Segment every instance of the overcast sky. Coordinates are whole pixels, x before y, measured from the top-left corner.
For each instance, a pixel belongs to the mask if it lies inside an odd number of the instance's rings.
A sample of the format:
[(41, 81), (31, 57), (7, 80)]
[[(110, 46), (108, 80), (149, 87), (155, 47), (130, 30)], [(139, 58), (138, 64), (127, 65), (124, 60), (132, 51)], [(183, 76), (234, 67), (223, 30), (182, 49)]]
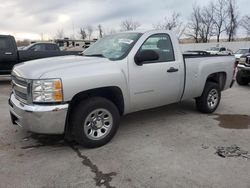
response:
[[(40, 39), (42, 32), (44, 36), (54, 37), (57, 30), (64, 29), (67, 36), (71, 36), (75, 32), (76, 36), (79, 32), (79, 28), (87, 25), (91, 25), (95, 27), (99, 24), (102, 24), (105, 30), (110, 30), (113, 28), (119, 29), (120, 21), (129, 18), (139, 21), (142, 24), (141, 29), (150, 29), (152, 25), (159, 22), (174, 11), (179, 12), (182, 16), (183, 21), (187, 21), (191, 13), (193, 4), (205, 5), (207, 1), (201, 0), (39, 0), (0, 0), (0, 34), (11, 34), (20, 39), (26, 38), (35, 39)], [(238, 4), (240, 14), (242, 15), (249, 14), (249, 0), (236, 0)]]

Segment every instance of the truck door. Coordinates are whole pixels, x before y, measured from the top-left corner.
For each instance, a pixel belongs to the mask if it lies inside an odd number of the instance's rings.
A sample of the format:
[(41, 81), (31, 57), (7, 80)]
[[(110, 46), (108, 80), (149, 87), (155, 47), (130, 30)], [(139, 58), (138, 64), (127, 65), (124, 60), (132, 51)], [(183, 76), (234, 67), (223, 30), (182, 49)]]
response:
[(156, 107), (176, 102), (180, 99), (181, 89), (181, 85), (184, 73), (179, 70), (179, 67), (181, 62), (176, 60), (172, 43), (169, 34), (155, 34), (147, 38), (143, 44), (142, 44), (137, 53), (143, 50), (154, 50), (159, 55), (159, 59), (156, 61), (148, 62), (144, 62), (142, 66), (139, 66), (134, 62), (130, 64), (131, 68), (129, 68), (129, 76), (130, 92), (131, 106), (133, 111)]
[(16, 47), (12, 43), (15, 41), (10, 38), (12, 37), (6, 36), (0, 36), (0, 72), (3, 73), (10, 73), (14, 65), (18, 62), (17, 57)]

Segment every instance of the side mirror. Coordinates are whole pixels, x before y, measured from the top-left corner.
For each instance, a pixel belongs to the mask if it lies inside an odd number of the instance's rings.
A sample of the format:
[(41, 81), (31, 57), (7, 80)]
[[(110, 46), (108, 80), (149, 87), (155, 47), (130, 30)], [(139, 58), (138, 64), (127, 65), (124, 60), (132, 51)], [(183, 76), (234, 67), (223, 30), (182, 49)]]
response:
[(159, 60), (159, 56), (158, 53), (153, 50), (144, 50), (140, 51), (140, 52), (136, 54), (135, 59), (134, 59), (136, 64), (139, 66), (142, 66), (143, 64), (143, 62), (150, 61), (155, 61)]

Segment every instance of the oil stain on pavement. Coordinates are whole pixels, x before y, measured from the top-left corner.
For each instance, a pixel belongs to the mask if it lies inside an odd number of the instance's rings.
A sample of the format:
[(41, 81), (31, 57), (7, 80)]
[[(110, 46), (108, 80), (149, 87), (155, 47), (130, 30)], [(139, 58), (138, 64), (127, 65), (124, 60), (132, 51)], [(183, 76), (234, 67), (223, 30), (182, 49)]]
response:
[(23, 140), (28, 141), (31, 139), (34, 141), (36, 141), (36, 144), (29, 145), (21, 147), (21, 149), (29, 149), (42, 147), (49, 146), (58, 147), (62, 147), (66, 145), (64, 141), (64, 137), (60, 135), (43, 135), (31, 134), (30, 136), (23, 138)]
[(89, 158), (81, 153), (77, 147), (73, 145), (69, 146), (75, 151), (78, 157), (82, 159), (82, 164), (85, 166), (89, 167), (91, 170), (95, 175), (94, 179), (96, 184), (96, 186), (105, 186), (107, 188), (116, 188), (112, 186), (110, 184), (111, 180), (112, 182), (112, 177), (117, 175), (117, 173), (115, 172), (108, 173), (104, 173), (98, 169), (97, 165), (93, 164)]
[(250, 123), (250, 116), (248, 115), (229, 114), (228, 114), (214, 114), (218, 117), (213, 118), (218, 121), (219, 121), (219, 126), (223, 128), (230, 129), (249, 129)]
[(87, 156), (82, 154), (80, 151), (79, 146), (74, 142), (70, 142), (65, 140), (63, 136), (57, 136), (59, 135), (54, 136), (50, 135), (42, 135), (32, 134), (29, 136), (24, 138), (23, 140), (28, 141), (31, 139), (31, 141), (36, 141), (36, 143), (35, 144), (27, 145), (20, 148), (25, 150), (28, 149), (44, 147), (48, 146), (51, 147), (70, 147), (77, 155), (81, 160), (82, 158), (82, 164), (87, 167), (90, 168), (91, 172), (95, 174), (94, 180), (96, 184), (96, 186), (100, 187), (103, 186), (107, 188), (116, 188), (110, 185), (111, 180), (112, 182), (113, 176), (114, 176), (118, 175), (117, 174), (116, 172), (104, 173), (98, 168), (98, 166), (93, 163)]

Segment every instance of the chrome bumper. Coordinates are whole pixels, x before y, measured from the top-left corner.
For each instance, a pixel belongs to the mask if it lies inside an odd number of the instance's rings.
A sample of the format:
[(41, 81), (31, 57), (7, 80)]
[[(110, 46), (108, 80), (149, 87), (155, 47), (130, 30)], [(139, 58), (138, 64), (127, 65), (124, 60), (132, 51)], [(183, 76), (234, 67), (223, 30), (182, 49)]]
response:
[(14, 124), (16, 124), (31, 132), (45, 134), (63, 134), (64, 132), (66, 120), (68, 105), (69, 104), (55, 105), (27, 105), (17, 100), (13, 94), (11, 94), (9, 101), (9, 105), (12, 122)]
[(250, 71), (250, 67), (248, 67), (242, 64), (238, 64), (237, 68), (240, 70)]

